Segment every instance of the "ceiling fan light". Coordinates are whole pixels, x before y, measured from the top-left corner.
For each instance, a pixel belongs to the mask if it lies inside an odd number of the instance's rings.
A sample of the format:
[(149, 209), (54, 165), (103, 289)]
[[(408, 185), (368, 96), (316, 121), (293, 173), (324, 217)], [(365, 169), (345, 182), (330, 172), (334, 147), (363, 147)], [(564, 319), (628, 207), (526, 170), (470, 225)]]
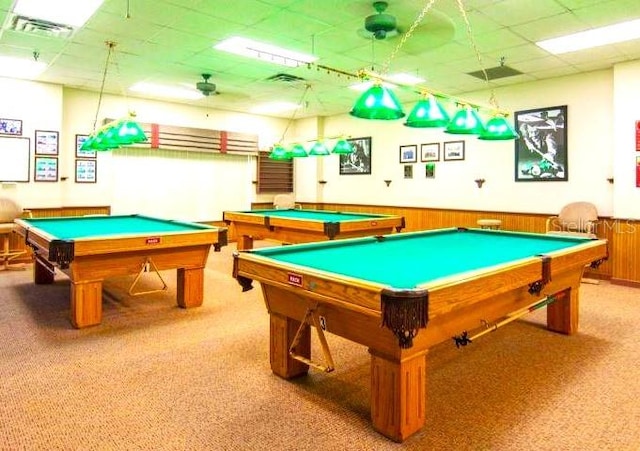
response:
[(464, 107), (459, 109), (446, 127), (445, 132), (451, 134), (474, 134), (478, 135), (484, 131), (484, 126), (477, 112), (472, 107)]
[(408, 127), (419, 128), (424, 128), (445, 127), (450, 121), (450, 117), (446, 111), (433, 95), (429, 95), (428, 97), (419, 101), (414, 107), (407, 119), (404, 125)]
[(354, 151), (353, 147), (347, 140), (343, 139), (339, 139), (336, 143), (331, 153), (334, 154), (350, 154)]
[(487, 122), (485, 126), (485, 130), (481, 132), (478, 138), (482, 140), (508, 140), (515, 139), (519, 136), (506, 118), (501, 115), (496, 115)]
[(363, 93), (356, 102), (353, 108), (350, 112), (352, 116), (365, 119), (394, 120), (404, 117), (405, 115), (399, 102), (394, 93), (386, 87), (376, 84)]

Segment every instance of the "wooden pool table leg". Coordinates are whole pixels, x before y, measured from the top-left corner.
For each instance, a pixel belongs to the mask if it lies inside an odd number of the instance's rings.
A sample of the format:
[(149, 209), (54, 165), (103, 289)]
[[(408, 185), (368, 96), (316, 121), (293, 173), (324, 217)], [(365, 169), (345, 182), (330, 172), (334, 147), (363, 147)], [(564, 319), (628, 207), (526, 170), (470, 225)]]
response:
[(70, 312), (70, 318), (74, 327), (81, 328), (100, 324), (102, 317), (102, 279), (96, 280), (71, 281), (71, 290), (70, 295), (71, 299)]
[(204, 267), (190, 269), (180, 268), (177, 269), (177, 304), (182, 308), (198, 307), (202, 305), (204, 293)]
[(401, 442), (424, 426), (426, 409), (426, 350), (398, 359), (379, 354), (374, 350), (370, 348), (371, 360), (371, 415), (374, 429), (396, 442)]
[(577, 332), (579, 320), (579, 287), (572, 287), (554, 294), (556, 301), (547, 306), (547, 327), (549, 330), (569, 335)]
[[(283, 378), (288, 379), (300, 376), (307, 374), (309, 367), (308, 365), (296, 359), (292, 358), (289, 354), (289, 349), (298, 330), (301, 323), (291, 318), (274, 313), (270, 313), (270, 362), (273, 373)], [(311, 339), (310, 326), (306, 325), (301, 332), (296, 349), (296, 354), (310, 359), (311, 356)]]
[(253, 248), (253, 237), (248, 235), (239, 235), (237, 238), (237, 250), (248, 250)]

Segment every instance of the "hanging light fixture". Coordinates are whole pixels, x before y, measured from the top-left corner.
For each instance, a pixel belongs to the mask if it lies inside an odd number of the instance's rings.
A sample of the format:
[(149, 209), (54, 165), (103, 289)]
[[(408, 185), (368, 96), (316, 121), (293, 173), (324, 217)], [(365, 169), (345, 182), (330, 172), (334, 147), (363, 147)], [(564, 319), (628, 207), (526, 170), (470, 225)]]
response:
[(361, 95), (350, 112), (352, 116), (365, 119), (396, 120), (405, 116), (405, 115), (399, 102), (394, 93), (379, 82), (377, 82)]
[(344, 139), (339, 139), (336, 143), (331, 152), (333, 154), (350, 154), (354, 152), (354, 149), (350, 142)]
[(276, 144), (272, 149), (272, 150), (269, 155), (268, 158), (275, 160), (289, 160), (292, 158), (289, 152), (280, 144)]
[(406, 127), (423, 128), (444, 127), (449, 123), (450, 118), (447, 112), (432, 94), (428, 94), (416, 104), (404, 124)]
[(451, 134), (473, 134), (478, 135), (484, 131), (484, 126), (481, 119), (476, 110), (468, 106), (464, 106), (459, 109), (446, 127), (445, 132)]
[(124, 146), (146, 141), (147, 137), (141, 127), (132, 119), (134, 114), (130, 112), (128, 118), (117, 121), (111, 122), (97, 130), (96, 128), (101, 104), (104, 92), (104, 88), (110, 60), (112, 54), (117, 43), (110, 41), (105, 41), (108, 49), (99, 96), (93, 127), (93, 131), (81, 146), (81, 150), (92, 150), (101, 151), (110, 150)]
[(291, 157), (294, 158), (307, 157), (308, 155), (304, 147), (299, 143), (295, 143), (297, 144), (294, 144), (289, 152)]
[(330, 152), (322, 140), (319, 140), (314, 143), (309, 152), (309, 156), (325, 156), (330, 155)]
[(508, 140), (515, 139), (519, 136), (511, 125), (503, 115), (497, 114), (486, 123), (485, 128), (480, 134), (478, 138), (482, 140)]

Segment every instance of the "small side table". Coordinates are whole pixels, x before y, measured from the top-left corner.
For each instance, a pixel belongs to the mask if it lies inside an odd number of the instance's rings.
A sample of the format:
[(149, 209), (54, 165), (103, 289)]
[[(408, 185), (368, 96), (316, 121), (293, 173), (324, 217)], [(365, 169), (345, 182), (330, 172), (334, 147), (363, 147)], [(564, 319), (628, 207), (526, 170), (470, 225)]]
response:
[(490, 229), (497, 230), (501, 229), (502, 221), (497, 219), (478, 219), (477, 224), (480, 228), (485, 229)]

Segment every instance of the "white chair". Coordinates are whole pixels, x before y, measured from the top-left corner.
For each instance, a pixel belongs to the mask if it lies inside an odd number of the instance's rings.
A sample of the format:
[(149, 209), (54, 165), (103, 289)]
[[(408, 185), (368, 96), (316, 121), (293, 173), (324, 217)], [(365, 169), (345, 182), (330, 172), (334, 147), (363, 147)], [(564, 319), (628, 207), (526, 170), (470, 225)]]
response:
[(26, 249), (10, 249), (10, 239), (15, 227), (14, 220), (23, 216), (26, 212), (13, 200), (5, 197), (0, 197), (0, 270), (19, 269), (24, 269), (24, 265), (17, 265), (9, 263), (14, 259), (27, 253)]
[(563, 207), (558, 215), (547, 218), (546, 223), (546, 233), (580, 236), (592, 238), (596, 238), (596, 232), (598, 221), (598, 214), (597, 209), (594, 204), (587, 202), (575, 202), (567, 204)]
[(301, 205), (296, 203), (293, 195), (289, 194), (279, 194), (274, 197), (273, 205), (275, 209), (302, 209)]

